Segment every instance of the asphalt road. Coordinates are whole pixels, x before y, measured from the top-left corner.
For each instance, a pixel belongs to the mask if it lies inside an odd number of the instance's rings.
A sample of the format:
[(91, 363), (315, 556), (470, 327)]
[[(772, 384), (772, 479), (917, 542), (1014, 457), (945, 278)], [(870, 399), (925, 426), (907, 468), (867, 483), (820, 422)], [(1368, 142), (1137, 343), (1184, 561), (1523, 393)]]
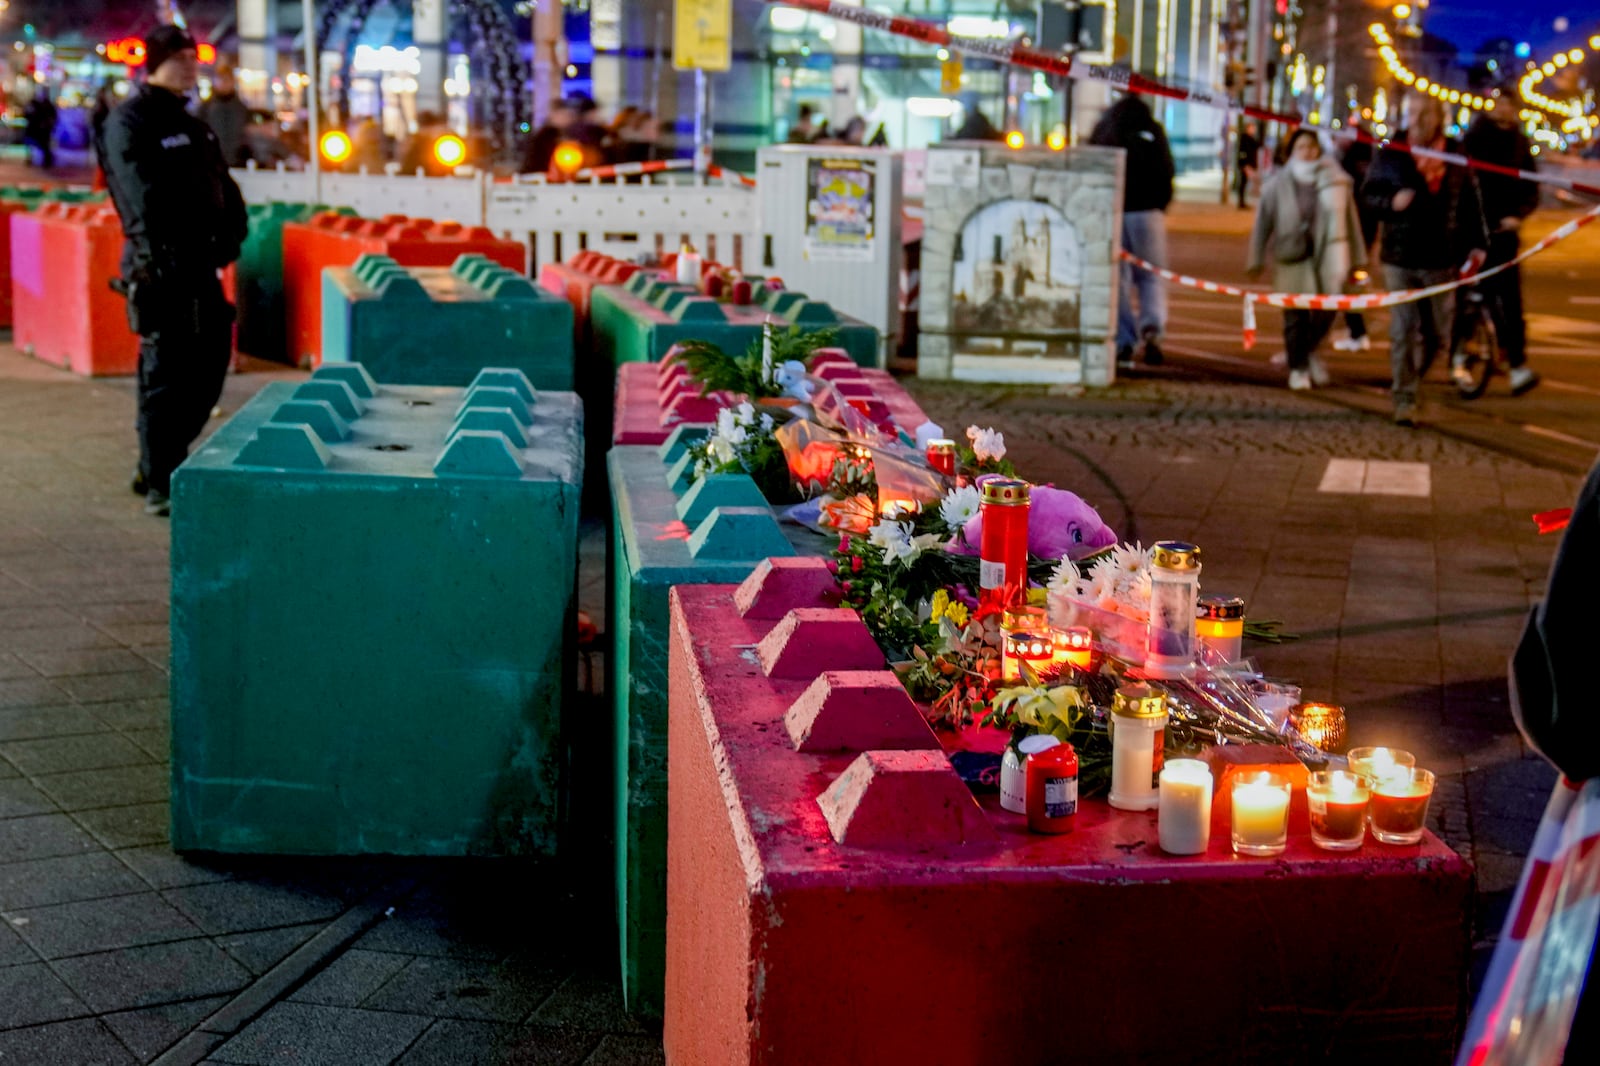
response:
[[(1512, 398), (1504, 376), (1497, 376), (1482, 399), (1464, 402), (1448, 383), (1444, 359), (1432, 370), (1423, 394), (1426, 427), (1569, 473), (1584, 473), (1600, 453), (1600, 223), (1595, 223), (1530, 260), (1523, 267), (1529, 338), (1529, 362), (1543, 375), (1543, 384), (1523, 397)], [(1268, 308), (1258, 309), (1259, 340), (1249, 353), (1242, 346), (1242, 312), (1239, 300), (1171, 286), (1167, 368), (1135, 372), (1285, 382), (1287, 372), (1268, 361), (1282, 349), (1280, 311)], [(1244, 266), (1251, 213), (1229, 205), (1176, 203), (1169, 218), (1171, 268), (1209, 280), (1246, 284)], [(1389, 412), (1387, 311), (1367, 315), (1372, 350), (1358, 353), (1335, 352), (1328, 341), (1322, 349), (1336, 383), (1316, 394), (1330, 402)], [(1525, 227), (1525, 246), (1581, 213), (1575, 208), (1538, 212)]]

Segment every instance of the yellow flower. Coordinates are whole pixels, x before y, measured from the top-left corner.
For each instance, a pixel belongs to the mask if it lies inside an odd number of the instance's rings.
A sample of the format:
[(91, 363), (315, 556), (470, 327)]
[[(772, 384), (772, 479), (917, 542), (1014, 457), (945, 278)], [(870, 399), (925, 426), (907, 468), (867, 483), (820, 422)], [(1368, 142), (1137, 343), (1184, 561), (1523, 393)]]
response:
[(948, 593), (945, 589), (939, 589), (934, 594), (930, 603), (930, 616), (932, 621), (937, 622), (944, 616), (950, 605), (950, 599)]
[[(959, 628), (965, 628), (969, 619), (969, 611), (966, 605), (958, 601), (952, 601), (947, 603), (943, 611), (943, 615), (948, 618)], [(936, 595), (946, 595), (942, 590)]]
[(1027, 590), (1027, 604), (1035, 606), (1043, 606), (1048, 604), (1048, 589), (1043, 587), (1031, 588)]

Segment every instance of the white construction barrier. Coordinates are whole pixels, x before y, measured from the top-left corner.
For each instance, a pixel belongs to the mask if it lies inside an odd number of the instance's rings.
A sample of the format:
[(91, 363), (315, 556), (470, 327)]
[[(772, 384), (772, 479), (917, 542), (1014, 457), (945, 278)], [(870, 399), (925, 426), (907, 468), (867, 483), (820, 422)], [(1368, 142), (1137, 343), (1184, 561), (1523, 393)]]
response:
[(757, 229), (757, 191), (737, 185), (536, 183), (492, 183), (487, 186), (484, 224), (497, 232), (525, 242), (530, 249), (530, 268), (535, 272), (546, 262), (565, 260), (586, 249), (628, 259), (678, 250), (686, 242), (710, 259), (738, 269), (758, 272), (760, 266), (753, 242)]
[(758, 154), (757, 188), (761, 202), (762, 259), (759, 272), (781, 275), (786, 286), (820, 300), (879, 329), (887, 352), (894, 352), (901, 329), (902, 201), (901, 156), (896, 152), (832, 145), (781, 145), (761, 149)]

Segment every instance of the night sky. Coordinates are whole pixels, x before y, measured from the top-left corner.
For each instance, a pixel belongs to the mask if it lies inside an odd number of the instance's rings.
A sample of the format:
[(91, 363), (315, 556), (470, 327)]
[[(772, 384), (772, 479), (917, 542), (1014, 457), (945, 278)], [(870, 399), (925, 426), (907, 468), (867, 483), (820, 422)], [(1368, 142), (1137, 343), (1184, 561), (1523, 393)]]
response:
[[(1519, 0), (1511, 5), (1499, 0), (1432, 0), (1424, 18), (1425, 29), (1453, 42), (1464, 52), (1469, 52), (1485, 41), (1499, 36), (1532, 43), (1535, 56), (1543, 56), (1558, 45), (1568, 48), (1586, 45), (1587, 38), (1600, 31), (1600, 14), (1593, 0)], [(1564, 15), (1571, 24), (1565, 33), (1557, 34), (1553, 27), (1554, 19)]]

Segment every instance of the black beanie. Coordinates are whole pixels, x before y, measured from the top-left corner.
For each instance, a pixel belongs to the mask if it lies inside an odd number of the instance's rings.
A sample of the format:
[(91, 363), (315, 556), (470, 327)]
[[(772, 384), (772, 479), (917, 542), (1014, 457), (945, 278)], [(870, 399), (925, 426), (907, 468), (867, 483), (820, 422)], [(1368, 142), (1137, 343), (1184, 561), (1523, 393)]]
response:
[(167, 59), (184, 50), (197, 50), (196, 40), (185, 30), (175, 25), (163, 24), (149, 34), (145, 41), (147, 73), (154, 74)]

